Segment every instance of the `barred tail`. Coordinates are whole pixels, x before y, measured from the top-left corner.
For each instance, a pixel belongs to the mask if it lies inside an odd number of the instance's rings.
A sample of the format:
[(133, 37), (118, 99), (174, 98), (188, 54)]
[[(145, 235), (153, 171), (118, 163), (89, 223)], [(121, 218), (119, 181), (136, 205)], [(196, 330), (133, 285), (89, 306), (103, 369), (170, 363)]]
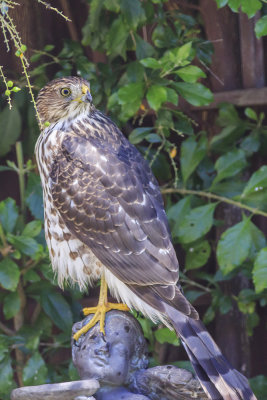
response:
[(170, 306), (165, 303), (166, 312), (182, 342), (204, 390), (210, 399), (215, 400), (257, 400), (250, 387), (248, 381), (243, 375), (233, 368), (223, 355), (218, 347), (200, 320), (195, 320), (186, 316), (179, 311)]

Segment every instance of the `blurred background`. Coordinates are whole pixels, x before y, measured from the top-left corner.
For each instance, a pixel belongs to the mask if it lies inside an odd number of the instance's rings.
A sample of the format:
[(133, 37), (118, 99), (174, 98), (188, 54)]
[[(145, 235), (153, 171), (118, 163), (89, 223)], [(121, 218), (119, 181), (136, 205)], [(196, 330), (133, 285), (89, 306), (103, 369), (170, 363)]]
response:
[[(174, 242), (181, 268), (181, 282), (187, 296), (198, 310), (208, 329), (233, 365), (251, 379), (251, 384), (259, 400), (267, 399), (267, 348), (266, 343), (267, 311), (267, 245), (266, 241), (267, 193), (267, 88), (264, 83), (267, 60), (267, 6), (265, 0), (110, 0), (56, 0), (49, 3), (39, 0), (0, 1), (1, 40), (0, 45), (0, 292), (0, 399), (7, 399), (12, 388), (17, 386), (59, 382), (78, 378), (71, 361), (70, 340), (72, 323), (81, 319), (80, 311), (83, 306), (96, 305), (99, 288), (90, 289), (82, 295), (77, 287), (66, 285), (64, 292), (59, 289), (51, 268), (43, 232), (42, 193), (34, 156), (34, 148), (39, 132), (33, 96), (50, 80), (59, 76), (80, 75), (90, 82), (94, 104), (115, 121), (129, 139), (148, 160), (161, 186)], [(136, 315), (142, 326), (149, 345), (151, 365), (170, 363), (190, 369), (185, 352), (173, 332), (161, 325), (154, 325), (140, 315)]]

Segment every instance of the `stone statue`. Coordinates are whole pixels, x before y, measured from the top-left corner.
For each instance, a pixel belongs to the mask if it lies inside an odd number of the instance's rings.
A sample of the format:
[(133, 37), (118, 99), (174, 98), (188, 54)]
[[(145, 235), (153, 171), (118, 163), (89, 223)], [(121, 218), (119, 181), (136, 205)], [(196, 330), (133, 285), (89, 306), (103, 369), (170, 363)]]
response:
[[(140, 394), (134, 394), (125, 388), (133, 384), (135, 374), (138, 370), (147, 368), (148, 364), (148, 359), (147, 346), (138, 321), (128, 313), (119, 311), (111, 311), (106, 314), (105, 323), (105, 336), (99, 332), (99, 323), (89, 330), (89, 332), (81, 337), (78, 342), (72, 342), (72, 354), (73, 362), (77, 369), (79, 374), (82, 379), (89, 379), (93, 378), (98, 380), (101, 387), (98, 391), (95, 396), (97, 400), (118, 400), (122, 399), (129, 400), (147, 400), (148, 398)], [(82, 321), (77, 323), (73, 327), (73, 335), (91, 320), (92, 314)]]
[[(72, 340), (72, 358), (82, 380), (78, 381), (28, 387), (13, 390), (10, 400), (116, 400), (187, 400), (191, 399), (203, 400), (207, 398), (199, 383), (190, 372), (171, 365), (148, 368), (148, 357), (147, 346), (139, 322), (129, 313), (118, 311), (111, 311), (106, 314), (105, 325), (105, 337), (99, 330), (99, 323), (92, 328), (76, 342)], [(73, 326), (73, 334), (86, 324), (93, 317), (91, 315)]]
[[(96, 400), (162, 400), (203, 399), (207, 398), (198, 382), (190, 372), (170, 365), (151, 368), (147, 369), (149, 360), (146, 342), (140, 325), (136, 319), (129, 313), (118, 311), (111, 311), (106, 315), (105, 324), (105, 337), (99, 332), (99, 324), (92, 328), (76, 342), (72, 342), (72, 357), (81, 379), (97, 379), (100, 384), (100, 388), (95, 395)], [(92, 317), (91, 315), (73, 326), (73, 334), (87, 324)]]

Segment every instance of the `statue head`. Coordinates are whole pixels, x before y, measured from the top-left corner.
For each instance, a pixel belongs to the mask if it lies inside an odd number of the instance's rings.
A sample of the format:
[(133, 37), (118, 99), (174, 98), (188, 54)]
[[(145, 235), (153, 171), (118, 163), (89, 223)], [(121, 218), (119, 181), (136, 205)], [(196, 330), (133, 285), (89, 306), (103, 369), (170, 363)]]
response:
[[(140, 324), (131, 314), (125, 312), (112, 310), (106, 314), (105, 323), (105, 336), (99, 331), (99, 322), (85, 334), (81, 336), (77, 342), (72, 344), (72, 357), (79, 374), (82, 379), (86, 379), (95, 378), (105, 384), (120, 386), (130, 384), (133, 378), (133, 373), (137, 370), (147, 368), (148, 364), (148, 360), (147, 347)], [(94, 317), (90, 315), (82, 321), (77, 323), (73, 327), (73, 335)]]

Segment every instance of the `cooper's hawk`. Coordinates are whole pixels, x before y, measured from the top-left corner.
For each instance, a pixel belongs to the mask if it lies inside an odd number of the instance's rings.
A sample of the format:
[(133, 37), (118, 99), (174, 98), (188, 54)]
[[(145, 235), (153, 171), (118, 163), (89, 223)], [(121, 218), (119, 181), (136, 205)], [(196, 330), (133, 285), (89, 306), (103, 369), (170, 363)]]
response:
[[(147, 163), (134, 146), (130, 144), (113, 122), (93, 106), (88, 81), (78, 77), (69, 77), (53, 80), (40, 91), (37, 101), (38, 111), (43, 123), (48, 121), (51, 125), (43, 130), (36, 144), (36, 156), (43, 186), (46, 238), (53, 268), (57, 271), (60, 286), (66, 280), (77, 282), (82, 290), (101, 277), (101, 294), (98, 306), (91, 309), (86, 309), (85, 313), (95, 312), (94, 323), (99, 320), (103, 331), (105, 312), (112, 308), (123, 309), (127, 306), (107, 303), (106, 282), (113, 296), (123, 301), (129, 307), (140, 311), (154, 321), (159, 320), (174, 327), (181, 339), (204, 389), (209, 395), (211, 399), (246, 400), (256, 399), (251, 390), (245, 377), (231, 367), (198, 318), (198, 314), (182, 293), (178, 281), (178, 263), (171, 239), (167, 220), (158, 184)], [(77, 340), (90, 326), (76, 335)]]

